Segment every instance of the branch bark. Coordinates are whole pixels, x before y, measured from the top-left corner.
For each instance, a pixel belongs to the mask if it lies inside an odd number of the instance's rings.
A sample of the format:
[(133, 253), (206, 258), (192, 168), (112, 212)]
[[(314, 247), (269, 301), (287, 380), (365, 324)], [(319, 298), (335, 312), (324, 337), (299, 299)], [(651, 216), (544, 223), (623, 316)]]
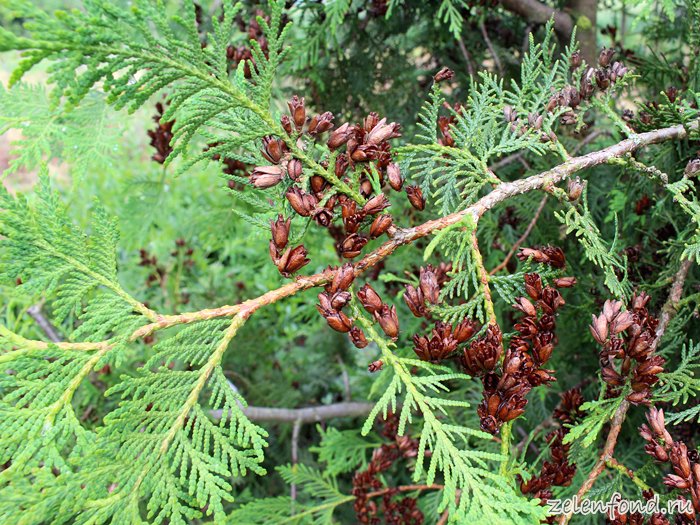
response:
[[(249, 407), (243, 408), (243, 412), (248, 419), (253, 422), (270, 422), (304, 424), (318, 422), (333, 418), (350, 417), (359, 417), (368, 415), (374, 407), (375, 403), (361, 402), (346, 402), (334, 404), (296, 409), (287, 408)], [(222, 419), (222, 409), (208, 412), (216, 419)]]
[[(698, 130), (700, 121), (694, 121), (685, 127), (678, 125), (635, 135), (610, 147), (571, 159), (545, 172), (512, 182), (502, 182), (477, 202), (463, 210), (412, 228), (403, 229), (392, 226), (388, 231), (391, 240), (386, 242), (354, 265), (354, 272), (356, 277), (391, 254), (398, 248), (449, 226), (459, 223), (468, 213), (475, 223), (489, 210), (505, 200), (530, 191), (546, 188), (565, 180), (570, 176), (584, 169), (607, 163), (611, 160), (654, 144), (687, 138), (689, 133)], [(336, 270), (328, 270), (308, 277), (303, 276), (288, 284), (242, 303), (177, 315), (156, 315), (156, 321), (143, 326), (135, 331), (130, 337), (132, 341), (149, 335), (156, 331), (178, 325), (239, 314), (245, 319), (259, 308), (307, 289), (325, 284), (333, 279)], [(48, 347), (48, 343), (29, 340), (17, 335), (0, 324), (0, 335), (19, 347), (39, 349)], [(109, 340), (97, 343), (56, 343), (60, 347), (68, 350), (83, 351), (99, 350), (111, 345)]]
[(524, 18), (528, 24), (545, 24), (554, 15), (554, 27), (555, 31), (565, 38), (570, 38), (572, 32), (575, 24), (570, 15), (566, 13), (553, 8), (536, 0), (500, 0), (500, 5), (507, 10), (518, 14)]
[(682, 261), (679, 269), (674, 278), (669, 297), (667, 301), (662, 308), (659, 324), (656, 331), (656, 337), (652, 345), (652, 349), (655, 350), (660, 342), (670, 321), (677, 315), (677, 306), (681, 299), (684, 285), (688, 272), (693, 262), (689, 260)]
[(31, 316), (40, 329), (42, 330), (49, 340), (55, 343), (62, 342), (63, 340), (58, 333), (58, 332), (50, 320), (45, 317), (41, 310), (41, 304), (36, 304), (31, 306), (27, 309), (27, 313)]

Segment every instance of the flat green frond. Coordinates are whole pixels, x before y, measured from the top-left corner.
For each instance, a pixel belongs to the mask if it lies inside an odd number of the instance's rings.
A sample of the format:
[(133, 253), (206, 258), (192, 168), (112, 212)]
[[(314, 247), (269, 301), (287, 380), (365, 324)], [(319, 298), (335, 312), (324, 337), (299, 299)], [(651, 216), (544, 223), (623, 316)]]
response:
[[(240, 136), (229, 147), (231, 153), (268, 133), (271, 126), (281, 130), (269, 113), (271, 87), (276, 69), (287, 54), (283, 43), (290, 26), (282, 28), (281, 13), (284, 2), (271, 1), (271, 21), (269, 25), (261, 18), (260, 22), (267, 35), (269, 46), (266, 54), (254, 44), (253, 83), (243, 79), (243, 63), (239, 66), (230, 81), (225, 70), (227, 45), (239, 7), (228, 1), (224, 2), (224, 23), (217, 22), (211, 50), (203, 51), (196, 27), (193, 4), (184, 1), (185, 15), (169, 18), (162, 4), (153, 0), (139, 0), (128, 12), (108, 3), (87, 2), (89, 16), (79, 11), (65, 12), (57, 11), (52, 18), (30, 2), (22, 0), (8, 0), (7, 7), (28, 21), (26, 25), (33, 39), (19, 37), (0, 27), (0, 50), (20, 50), (28, 57), (13, 74), (13, 83), (38, 62), (51, 61), (49, 82), (55, 85), (50, 97), (54, 109), (64, 99), (66, 111), (77, 107), (98, 81), (103, 82), (108, 101), (118, 109), (128, 106), (131, 113), (143, 105), (153, 94), (170, 87), (169, 107), (163, 118), (169, 120), (176, 117), (172, 152), (166, 162), (185, 154), (188, 145), (200, 128), (224, 129)], [(192, 164), (187, 162), (179, 174)], [(210, 158), (214, 153), (196, 158)], [(177, 25), (185, 31), (174, 31)]]
[(124, 292), (117, 280), (115, 252), (118, 235), (115, 221), (109, 219), (99, 203), (95, 204), (94, 234), (88, 239), (72, 222), (54, 190), (50, 186), (47, 169), (44, 165), (39, 177), (40, 183), (36, 188), (37, 198), (36, 208), (32, 209), (22, 194), (14, 198), (4, 186), (0, 187), (0, 216), (0, 232), (5, 238), (0, 241), (4, 249), (0, 270), (0, 281), (7, 283), (22, 282), (16, 289), (17, 293), (55, 295), (54, 314), (59, 321), (75, 310), (80, 314), (83, 299), (93, 293), (113, 295), (111, 299), (99, 300), (85, 311), (85, 316), (104, 314), (100, 306), (109, 304), (112, 309), (118, 304), (124, 309), (131, 309), (150, 318), (153, 313)]
[[(421, 430), (414, 479), (430, 485), (434, 483), (439, 472), (442, 477), (445, 488), (438, 508), (439, 513), (448, 508), (452, 520), (457, 522), (480, 523), (531, 523), (546, 516), (544, 509), (518, 493), (508, 477), (498, 473), (492, 465), (505, 462), (508, 458), (498, 453), (471, 449), (468, 437), (491, 441), (492, 436), (469, 428), (448, 423), (442, 418), (450, 407), (466, 405), (426, 394), (426, 377), (412, 374), (410, 370), (413, 364), (393, 353), (358, 308), (354, 308), (354, 313), (362, 323), (370, 338), (380, 346), (384, 361), (393, 368), (394, 375), (392, 381), (365, 424), (362, 434), (366, 434), (378, 412), (391, 404), (394, 409), (398, 403), (398, 395), (404, 391), (397, 435), (404, 435), (407, 424), (412, 421), (412, 413), (419, 411), (422, 415), (423, 425)], [(433, 391), (447, 390), (437, 386), (442, 380), (471, 380), (463, 374), (431, 375), (431, 387)], [(432, 452), (427, 459), (424, 453), (428, 450)], [(457, 500), (457, 492), (461, 490), (461, 496)]]
[[(567, 211), (563, 213), (556, 211), (555, 215), (559, 221), (567, 226), (566, 234), (574, 232), (585, 251), (586, 258), (596, 264), (605, 273), (605, 284), (615, 297), (623, 300), (632, 296), (631, 285), (627, 277), (625, 262), (616, 247), (617, 236), (609, 243), (601, 237), (600, 231), (589, 210), (586, 192), (584, 190), (582, 208), (567, 203)], [(624, 274), (621, 280), (616, 274), (616, 270)]]

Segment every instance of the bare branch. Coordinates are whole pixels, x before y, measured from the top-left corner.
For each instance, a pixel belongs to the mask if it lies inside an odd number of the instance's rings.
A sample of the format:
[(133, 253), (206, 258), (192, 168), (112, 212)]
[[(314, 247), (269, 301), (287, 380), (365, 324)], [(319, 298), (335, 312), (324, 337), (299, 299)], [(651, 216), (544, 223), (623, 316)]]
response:
[(42, 313), (40, 304), (36, 304), (31, 306), (27, 309), (27, 313), (32, 317), (41, 330), (42, 330), (49, 340), (55, 343), (62, 342), (63, 340), (54, 326), (49, 319), (46, 318)]
[(458, 45), (466, 63), (468, 73), (472, 78), (475, 74), (474, 67), (471, 62), (469, 53), (467, 50), (462, 38), (460, 37), (458, 40)]
[(660, 318), (656, 331), (656, 337), (652, 345), (652, 349), (655, 350), (662, 338), (669, 323), (677, 315), (677, 306), (681, 299), (683, 289), (688, 272), (692, 264), (691, 260), (684, 260), (681, 264), (679, 269), (674, 278), (673, 284), (667, 301), (662, 308), (662, 312)]
[(504, 73), (503, 68), (496, 52), (489, 37), (485, 27), (483, 19), (480, 24), (480, 28), (485, 41), (493, 58), (498, 70), (499, 77), (503, 77)]
[(570, 37), (574, 27), (574, 23), (572, 19), (568, 14), (553, 8), (536, 0), (501, 0), (500, 3), (502, 7), (523, 17), (528, 24), (545, 24), (554, 15), (554, 27), (555, 31), (566, 38)]
[[(297, 419), (294, 423), (292, 438), (292, 465), (295, 466), (298, 461), (298, 444), (299, 436), (301, 425), (301, 421)], [(294, 516), (295, 514), (296, 488), (296, 484), (292, 483), (290, 487), (291, 505), (291, 515)]]
[(501, 263), (488, 273), (491, 276), (506, 267), (510, 259), (518, 248), (526, 239), (530, 233), (540, 216), (548, 199), (548, 195), (546, 193), (542, 199), (537, 210), (527, 228), (521, 237), (516, 242)]
[[(296, 409), (287, 408), (249, 407), (243, 409), (243, 413), (250, 421), (259, 422), (298, 423), (302, 424), (318, 422), (334, 418), (349, 417), (359, 417), (368, 415), (374, 407), (374, 403), (362, 402), (346, 402), (334, 404)], [(222, 419), (222, 409), (208, 412), (216, 419)]]

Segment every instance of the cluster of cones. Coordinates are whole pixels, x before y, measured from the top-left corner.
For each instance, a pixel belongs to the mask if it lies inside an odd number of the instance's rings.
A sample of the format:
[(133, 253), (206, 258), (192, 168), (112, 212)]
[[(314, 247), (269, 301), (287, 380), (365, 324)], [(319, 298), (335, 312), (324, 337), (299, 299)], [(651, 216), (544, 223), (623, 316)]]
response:
[[(297, 141), (302, 134), (314, 140), (317, 136), (333, 129), (334, 115), (327, 111), (308, 119), (304, 99), (294, 95), (288, 103), (290, 113), (281, 117), (281, 123), (290, 139), (263, 136), (260, 152), (270, 165), (254, 167), (248, 179), (258, 190), (274, 187), (288, 177), (293, 183), (284, 194), (295, 213), (303, 217), (311, 217), (319, 226), (331, 228), (340, 208), (343, 229), (333, 226), (331, 233), (336, 237), (338, 254), (347, 259), (356, 258), (370, 239), (378, 238), (389, 230), (393, 223), (393, 217), (383, 212), (391, 204), (385, 194), (374, 190), (387, 186), (396, 191), (404, 189), (411, 204), (418, 210), (425, 209), (425, 199), (417, 186), (405, 186), (398, 166), (392, 160), (391, 146), (388, 141), (399, 136), (400, 124), (388, 123), (372, 111), (359, 126), (345, 123), (330, 134), (326, 144), (335, 159), (330, 181), (316, 173), (305, 177), (302, 159), (294, 158), (286, 140)], [(368, 201), (359, 202), (344, 194), (335, 192), (334, 184), (339, 181)], [(328, 160), (322, 160), (319, 165), (328, 171)], [(337, 152), (344, 147), (345, 152)], [(367, 233), (360, 231), (367, 228)]]
[[(686, 444), (681, 441), (675, 441), (665, 427), (664, 411), (652, 407), (646, 415), (648, 424), (643, 424), (639, 429), (640, 434), (648, 443), (645, 447), (645, 451), (658, 463), (669, 463), (674, 472), (664, 477), (664, 484), (671, 489), (677, 489), (682, 493), (689, 493), (692, 501), (692, 507), (689, 512), (679, 512), (676, 516), (676, 523), (680, 525), (691, 524), (696, 524), (697, 513), (700, 512), (700, 459), (697, 450), (689, 450)], [(656, 513), (649, 517), (649, 524), (654, 525), (669, 525), (668, 519), (662, 513)], [(633, 514), (627, 517), (627, 522), (644, 523), (644, 516)], [(611, 522), (615, 525), (622, 524), (622, 516), (617, 515)], [(645, 498), (650, 499), (654, 494), (648, 490)], [(685, 501), (683, 495), (676, 498)]]
[[(553, 412), (553, 417), (561, 422), (562, 427), (549, 432), (545, 439), (550, 448), (551, 460), (544, 461), (539, 475), (531, 478), (526, 482), (518, 475), (521, 492), (541, 500), (541, 505), (546, 505), (548, 499), (552, 497), (552, 486), (569, 486), (577, 468), (576, 464), (571, 462), (569, 457), (570, 445), (563, 442), (566, 435), (569, 431), (570, 426), (580, 422), (584, 415), (580, 408), (585, 401), (579, 388), (573, 388), (563, 394), (560, 406)], [(546, 523), (554, 523), (555, 515), (547, 518)]]
[[(609, 300), (604, 303), (603, 311), (598, 317), (592, 316), (593, 322), (590, 326), (591, 333), (597, 342), (603, 346), (600, 356), (602, 371), (602, 378), (609, 386), (608, 396), (618, 396), (620, 387), (629, 380), (633, 391), (625, 397), (629, 402), (635, 404), (649, 404), (652, 396), (651, 387), (659, 381), (658, 374), (663, 371), (664, 358), (655, 354), (654, 345), (658, 320), (650, 315), (646, 307), (651, 297), (644, 292), (634, 295), (629, 310), (622, 311), (622, 302)], [(619, 362), (619, 372), (615, 367)]]
[[(325, 291), (318, 295), (319, 302), (317, 309), (327, 322), (330, 327), (339, 332), (348, 334), (352, 343), (359, 348), (364, 348), (368, 343), (365, 334), (359, 327), (353, 326), (354, 319), (346, 316), (342, 310), (351, 300), (351, 294), (347, 291), (355, 278), (354, 268), (352, 264), (346, 263), (337, 270), (332, 281), (325, 285)], [(399, 324), (395, 306), (390, 306), (382, 301), (380, 297), (369, 284), (365, 284), (357, 292), (358, 301), (380, 326), (387, 336), (395, 339), (399, 333)], [(329, 267), (328, 271), (334, 270)]]
[[(495, 434), (503, 423), (510, 421), (523, 414), (527, 403), (525, 395), (534, 387), (557, 380), (552, 376), (553, 371), (543, 368), (552, 355), (556, 339), (554, 333), (556, 311), (566, 303), (557, 289), (542, 285), (541, 277), (538, 273), (525, 274), (525, 287), (528, 297), (519, 297), (513, 307), (526, 315), (514, 328), (520, 333), (512, 338), (501, 366), (497, 367), (502, 351), (502, 334), (497, 325), (489, 326), (484, 336), (471, 343), (465, 352), (463, 362), (466, 373), (476, 377), (483, 376), (484, 398), (478, 409), (482, 430)], [(575, 280), (559, 281), (566, 286), (574, 286)], [(542, 312), (538, 319), (538, 310)]]

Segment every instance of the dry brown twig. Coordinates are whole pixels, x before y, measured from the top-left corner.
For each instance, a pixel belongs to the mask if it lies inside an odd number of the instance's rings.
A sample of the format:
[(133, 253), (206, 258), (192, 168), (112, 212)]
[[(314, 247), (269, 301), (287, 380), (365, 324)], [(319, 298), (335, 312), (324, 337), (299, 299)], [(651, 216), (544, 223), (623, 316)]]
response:
[(548, 199), (549, 194), (545, 194), (542, 199), (532, 219), (527, 228), (520, 238), (516, 242), (501, 263), (489, 272), (490, 277), (502, 269), (506, 267), (509, 261), (521, 244), (525, 241), (535, 225), (541, 214)]

